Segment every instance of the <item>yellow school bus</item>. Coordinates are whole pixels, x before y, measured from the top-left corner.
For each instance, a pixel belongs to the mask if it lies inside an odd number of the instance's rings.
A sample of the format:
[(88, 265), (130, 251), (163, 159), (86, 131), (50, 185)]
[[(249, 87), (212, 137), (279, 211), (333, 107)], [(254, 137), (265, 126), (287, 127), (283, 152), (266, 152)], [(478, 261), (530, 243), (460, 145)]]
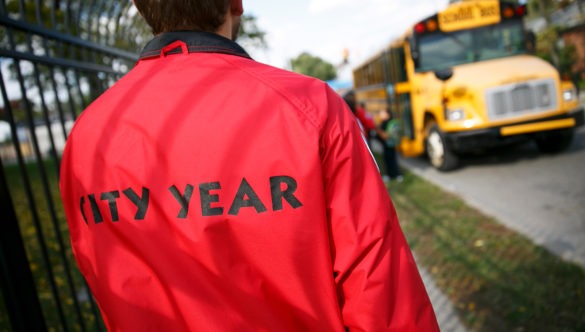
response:
[(443, 172), (457, 167), (462, 154), (477, 151), (482, 151), (503, 144), (533, 139), (542, 152), (558, 152), (567, 148), (573, 139), (574, 129), (584, 123), (583, 107), (579, 106), (576, 88), (571, 82), (561, 80), (559, 73), (552, 65), (531, 54), (534, 47), (534, 36), (523, 27), (526, 6), (495, 0), (477, 0), (452, 3), (443, 10), (417, 23), (402, 36), (353, 70), (354, 87), (357, 100), (376, 118), (376, 113), (385, 107), (401, 120), (402, 137), (398, 149), (404, 157), (427, 155), (431, 164)]

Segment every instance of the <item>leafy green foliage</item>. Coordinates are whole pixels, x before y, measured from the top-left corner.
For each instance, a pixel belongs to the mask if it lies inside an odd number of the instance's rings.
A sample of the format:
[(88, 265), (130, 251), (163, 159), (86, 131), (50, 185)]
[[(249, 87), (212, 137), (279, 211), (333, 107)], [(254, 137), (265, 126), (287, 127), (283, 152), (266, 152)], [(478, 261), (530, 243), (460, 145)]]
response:
[[(527, 4), (528, 8), (528, 14), (531, 19), (535, 19), (540, 18), (544, 19), (545, 25), (541, 30), (537, 32), (536, 55), (551, 63), (567, 78), (574, 78), (575, 73), (572, 72), (572, 67), (577, 58), (575, 47), (571, 45), (560, 47), (558, 43), (561, 36), (561, 29), (566, 28), (565, 23), (553, 24), (552, 19), (553, 14), (558, 11), (564, 9), (571, 4), (578, 0), (528, 0)], [(581, 17), (582, 22), (585, 17)]]
[(264, 49), (268, 47), (265, 38), (266, 33), (259, 28), (257, 24), (257, 18), (253, 15), (242, 15), (242, 21), (241, 28), (239, 33), (238, 42), (248, 47), (253, 48)]
[(291, 60), (292, 70), (299, 73), (309, 76), (317, 78), (325, 81), (334, 79), (337, 77), (336, 68), (332, 64), (325, 61), (319, 57), (310, 54), (305, 51), (296, 58)]

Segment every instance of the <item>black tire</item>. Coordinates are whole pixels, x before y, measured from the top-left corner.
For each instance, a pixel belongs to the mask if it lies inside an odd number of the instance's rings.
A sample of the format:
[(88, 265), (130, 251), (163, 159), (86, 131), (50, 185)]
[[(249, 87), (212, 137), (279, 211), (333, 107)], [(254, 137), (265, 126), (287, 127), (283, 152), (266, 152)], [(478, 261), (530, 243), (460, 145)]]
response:
[(557, 153), (561, 152), (565, 150), (571, 145), (574, 135), (574, 130), (572, 127), (571, 129), (559, 130), (547, 132), (540, 133), (535, 136), (535, 141), (538, 147), (539, 151), (546, 153)]
[(444, 172), (452, 170), (458, 167), (459, 163), (459, 158), (447, 145), (444, 134), (438, 128), (437, 124), (432, 124), (430, 126), (425, 139), (425, 146), (426, 154), (432, 166), (439, 170)]

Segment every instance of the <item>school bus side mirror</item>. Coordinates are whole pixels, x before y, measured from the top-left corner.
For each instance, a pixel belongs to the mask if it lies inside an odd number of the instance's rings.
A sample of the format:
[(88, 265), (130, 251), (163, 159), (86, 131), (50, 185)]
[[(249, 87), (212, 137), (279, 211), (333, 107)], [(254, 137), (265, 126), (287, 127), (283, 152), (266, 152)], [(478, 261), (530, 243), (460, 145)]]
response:
[(447, 69), (438, 70), (434, 71), (434, 74), (436, 78), (442, 81), (446, 81), (450, 79), (453, 75), (453, 71), (451, 68), (447, 68)]
[(415, 65), (415, 68), (417, 68), (419, 64), (419, 57), (418, 50), (416, 45), (416, 41), (414, 37), (415, 36), (409, 36), (407, 39), (408, 45), (409, 43), (410, 53), (411, 57)]

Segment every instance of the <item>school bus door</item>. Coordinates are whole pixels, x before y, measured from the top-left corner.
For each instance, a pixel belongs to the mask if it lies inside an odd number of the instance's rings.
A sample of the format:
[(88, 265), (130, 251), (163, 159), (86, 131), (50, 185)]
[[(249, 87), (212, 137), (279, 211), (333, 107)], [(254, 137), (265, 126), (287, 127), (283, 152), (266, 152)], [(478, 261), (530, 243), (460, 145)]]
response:
[(404, 157), (409, 157), (421, 154), (415, 147), (415, 136), (411, 100), (411, 85), (408, 80), (404, 45), (397, 47), (392, 47), (386, 54), (386, 63), (388, 67), (389, 78), (389, 82), (386, 87), (389, 108), (399, 120), (401, 124), (401, 142), (399, 146), (399, 150)]

